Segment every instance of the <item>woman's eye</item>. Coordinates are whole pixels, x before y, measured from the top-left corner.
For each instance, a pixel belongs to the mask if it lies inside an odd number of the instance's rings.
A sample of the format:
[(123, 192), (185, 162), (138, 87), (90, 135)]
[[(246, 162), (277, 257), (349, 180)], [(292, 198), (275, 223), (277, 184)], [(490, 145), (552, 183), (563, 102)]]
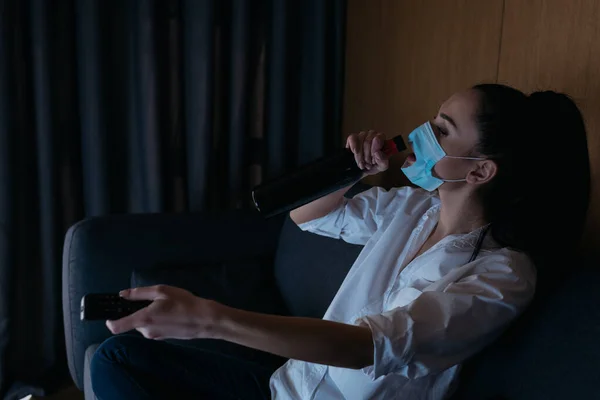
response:
[(439, 125), (435, 125), (435, 127), (438, 133), (439, 134), (443, 136), (447, 136), (448, 134), (447, 130), (446, 130), (440, 126)]

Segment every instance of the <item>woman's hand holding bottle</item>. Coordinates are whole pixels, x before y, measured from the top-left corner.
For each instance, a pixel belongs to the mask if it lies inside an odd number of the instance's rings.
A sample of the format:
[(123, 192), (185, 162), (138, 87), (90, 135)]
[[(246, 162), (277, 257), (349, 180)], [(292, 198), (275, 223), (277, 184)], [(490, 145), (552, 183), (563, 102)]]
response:
[(359, 133), (352, 134), (347, 138), (346, 145), (353, 153), (357, 164), (361, 170), (363, 170), (365, 175), (373, 175), (387, 170), (389, 166), (389, 158), (383, 151), (386, 139), (384, 135), (375, 131), (371, 130), (369, 131), (363, 131)]

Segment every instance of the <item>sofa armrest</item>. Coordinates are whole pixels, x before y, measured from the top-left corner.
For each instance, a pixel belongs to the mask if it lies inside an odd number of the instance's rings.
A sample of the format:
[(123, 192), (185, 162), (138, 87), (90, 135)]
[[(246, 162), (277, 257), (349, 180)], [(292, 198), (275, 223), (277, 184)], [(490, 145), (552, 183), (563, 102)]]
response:
[(85, 351), (92, 344), (104, 341), (110, 334), (102, 321), (80, 321), (80, 302), (83, 295), (95, 292), (116, 292), (130, 286), (133, 272), (150, 273), (154, 270), (171, 266), (209, 266), (255, 258), (272, 259), (276, 249), (283, 218), (265, 220), (254, 212), (235, 211), (236, 212), (204, 214), (140, 214), (98, 217), (81, 221), (70, 228), (65, 237), (63, 256), (63, 310), (68, 362), (72, 377), (79, 388), (83, 389), (83, 367)]

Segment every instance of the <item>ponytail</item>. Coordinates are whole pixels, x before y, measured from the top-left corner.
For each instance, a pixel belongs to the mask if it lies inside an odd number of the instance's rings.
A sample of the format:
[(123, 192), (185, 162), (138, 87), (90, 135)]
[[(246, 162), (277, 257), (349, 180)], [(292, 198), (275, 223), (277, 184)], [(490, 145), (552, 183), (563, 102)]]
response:
[(480, 193), (488, 219), (491, 223), (491, 234), (500, 245), (528, 253), (538, 267), (538, 275), (557, 275), (564, 266), (556, 265), (572, 255), (580, 241), (589, 201), (590, 183), (589, 161), (585, 127), (581, 113), (572, 99), (563, 94), (550, 91), (536, 92), (528, 96), (512, 87), (496, 84), (483, 84), (473, 87), (480, 95), (480, 102), (476, 117), (480, 138), (477, 151), (498, 164), (498, 172), (490, 184), (482, 188)]

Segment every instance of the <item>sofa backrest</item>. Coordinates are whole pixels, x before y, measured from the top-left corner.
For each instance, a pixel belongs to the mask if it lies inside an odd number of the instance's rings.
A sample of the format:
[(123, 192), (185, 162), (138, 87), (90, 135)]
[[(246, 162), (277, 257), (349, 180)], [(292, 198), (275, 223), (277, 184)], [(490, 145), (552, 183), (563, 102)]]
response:
[(275, 260), (275, 279), (289, 311), (292, 315), (318, 318), (322, 318), (329, 305), (333, 299), (353, 263), (362, 249), (362, 246), (353, 245), (340, 240), (333, 239), (301, 231), (293, 221), (288, 217), (284, 223)]
[(588, 265), (582, 268), (580, 260), (574, 259), (571, 265), (564, 265), (564, 268), (579, 268), (553, 292), (535, 302), (504, 336), (481, 353), (465, 363), (460, 379), (458, 390), (452, 400), (533, 400), (600, 399), (600, 270), (591, 259), (587, 261)]
[[(346, 242), (301, 231), (293, 221), (288, 216), (284, 222), (280, 237), (274, 265), (275, 279), (289, 311), (292, 315), (318, 318), (322, 318), (350, 269), (363, 247), (346, 243)], [(350, 198), (370, 188), (370, 185), (358, 182), (346, 193), (345, 197)]]

